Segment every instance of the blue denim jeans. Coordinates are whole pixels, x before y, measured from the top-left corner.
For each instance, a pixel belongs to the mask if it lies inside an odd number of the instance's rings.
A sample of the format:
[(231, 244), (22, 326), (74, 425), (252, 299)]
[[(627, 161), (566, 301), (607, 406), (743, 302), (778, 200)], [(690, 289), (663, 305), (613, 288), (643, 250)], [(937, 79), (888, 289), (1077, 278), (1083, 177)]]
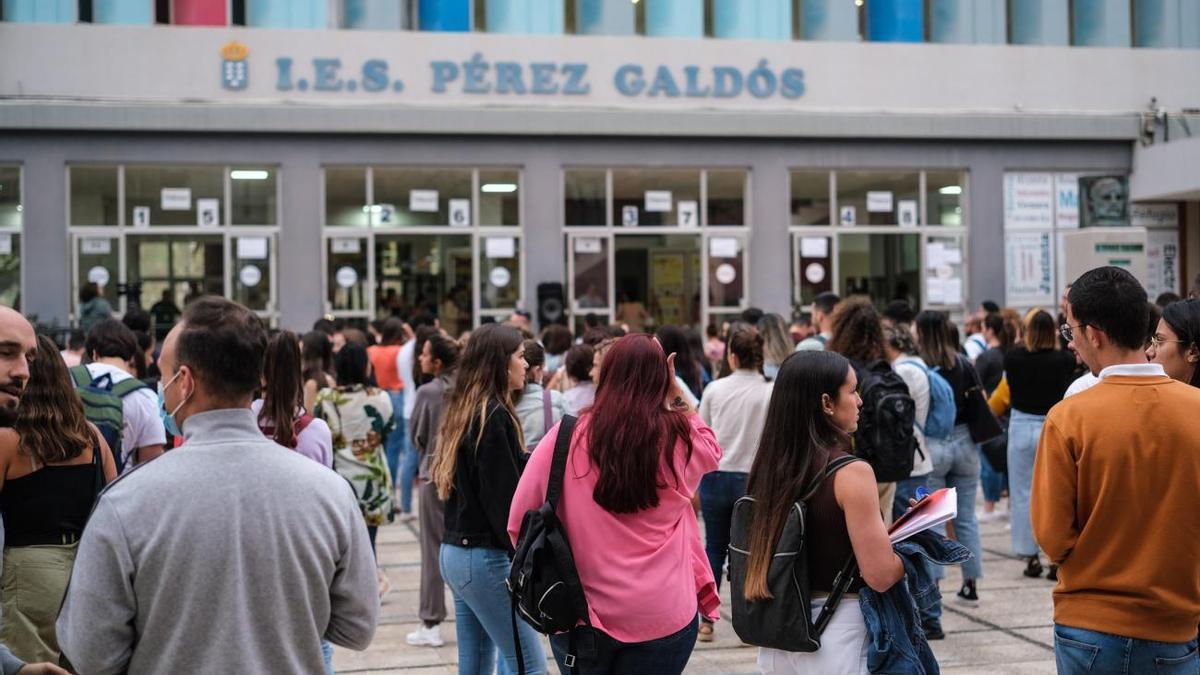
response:
[[(975, 503), (980, 477), (980, 454), (970, 435), (968, 427), (964, 424), (955, 427), (947, 439), (929, 439), (928, 443), (934, 466), (933, 472), (929, 475), (928, 487), (931, 492), (946, 487), (954, 487), (957, 491), (957, 516), (953, 521), (956, 540), (972, 553), (972, 558), (962, 564), (963, 577), (968, 580), (981, 578), (983, 573), (981, 561), (982, 553), (979, 528), (975, 513)], [(942, 609), (940, 600), (933, 607), (922, 613), (922, 620), (940, 619)], [(939, 580), (945, 574), (941, 565), (931, 565), (931, 575)], [(946, 529), (942, 524), (935, 529), (944, 536)]]
[[(505, 550), (480, 547), (466, 548), (443, 543), (440, 550), (440, 568), (445, 581), (453, 593), (455, 612), (460, 675), (491, 675), (495, 669), (497, 650), (501, 656), (500, 672), (517, 673), (519, 669), (512, 632), (512, 604), (505, 586), (511, 564)], [(539, 634), (524, 621), (517, 621), (526, 674), (535, 675), (546, 673), (546, 661)]]
[(745, 494), (746, 482), (748, 477), (747, 473), (715, 471), (703, 476), (700, 485), (701, 511), (705, 526), (705, 550), (719, 591), (721, 585), (730, 537), (732, 515), (735, 502)]
[[(981, 451), (981, 483), (985, 501), (993, 503), (998, 503), (1001, 499), (1002, 493), (1007, 485), (1008, 477), (1006, 473), (996, 471), (987, 460), (987, 456)], [(1003, 437), (999, 441), (1004, 442)]]
[(1197, 653), (1197, 638), (1185, 643), (1167, 643), (1136, 639), (1056, 624), (1054, 629), (1057, 672), (1061, 675), (1094, 674), (1101, 675), (1180, 674), (1195, 675), (1200, 672), (1200, 658)]
[(1015, 555), (1027, 557), (1037, 555), (1039, 549), (1032, 530), (1030, 508), (1034, 463), (1042, 429), (1045, 421), (1045, 416), (1028, 414), (1013, 409), (1010, 417), (1007, 452), (1009, 468), (1011, 519), (1011, 534), (1012, 550)]
[(918, 487), (927, 487), (929, 475), (927, 474), (922, 476), (912, 477), (896, 481), (896, 491), (893, 502), (893, 521), (898, 518), (910, 508), (909, 503), (909, 499), (915, 499), (916, 491)]
[[(606, 674), (611, 675), (638, 675), (645, 673), (668, 675), (678, 675), (684, 671), (695, 645), (698, 634), (698, 620), (694, 618), (685, 627), (673, 634), (659, 639), (637, 643), (622, 643), (598, 631), (593, 631), (596, 652), (594, 657), (582, 658), (577, 662), (580, 675)], [(562, 675), (568, 675), (571, 670), (564, 665), (564, 658), (570, 648), (568, 635), (555, 635), (550, 638), (551, 648)]]
[(393, 484), (398, 483), (398, 474), (400, 459), (408, 434), (406, 421), (402, 414), (404, 397), (403, 392), (388, 392), (393, 408), (393, 429), (384, 441), (384, 452), (388, 468), (393, 480)]
[(335, 673), (332, 662), (333, 656), (333, 647), (331, 643), (325, 640), (321, 640), (321, 646), (322, 656), (325, 668), (325, 675), (335, 675)]

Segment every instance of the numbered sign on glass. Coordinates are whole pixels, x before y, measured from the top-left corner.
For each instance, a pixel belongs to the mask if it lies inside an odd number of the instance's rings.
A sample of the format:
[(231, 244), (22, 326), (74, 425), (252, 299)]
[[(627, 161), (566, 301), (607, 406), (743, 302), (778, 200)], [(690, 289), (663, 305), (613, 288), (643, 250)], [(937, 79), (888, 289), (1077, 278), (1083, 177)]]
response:
[(392, 225), (396, 223), (396, 208), (394, 204), (379, 204), (378, 220), (378, 224), (383, 225)]
[(148, 206), (135, 206), (132, 211), (133, 219), (132, 225), (135, 227), (148, 227), (150, 224), (151, 208)]
[(633, 227), (639, 225), (639, 214), (637, 206), (627, 205), (622, 207), (622, 225), (628, 227)]
[(682, 200), (678, 202), (678, 224), (682, 227), (695, 227), (699, 225), (698, 214), (699, 216), (698, 202), (693, 200)]
[(449, 199), (449, 225), (459, 227), (465, 227), (471, 225), (470, 216), (471, 204), (469, 199)]

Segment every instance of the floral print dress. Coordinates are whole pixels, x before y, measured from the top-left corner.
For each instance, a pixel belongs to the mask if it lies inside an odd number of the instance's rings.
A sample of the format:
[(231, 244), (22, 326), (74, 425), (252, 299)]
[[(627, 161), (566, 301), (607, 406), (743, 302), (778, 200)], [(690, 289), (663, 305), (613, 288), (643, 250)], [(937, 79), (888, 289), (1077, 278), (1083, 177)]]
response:
[(367, 526), (377, 526), (393, 521), (393, 485), (384, 454), (384, 443), (393, 426), (393, 410), (390, 397), (386, 391), (354, 384), (354, 386), (322, 389), (316, 396), (313, 414), (327, 423), (331, 429), (334, 451), (333, 468), (350, 483), (357, 497)]

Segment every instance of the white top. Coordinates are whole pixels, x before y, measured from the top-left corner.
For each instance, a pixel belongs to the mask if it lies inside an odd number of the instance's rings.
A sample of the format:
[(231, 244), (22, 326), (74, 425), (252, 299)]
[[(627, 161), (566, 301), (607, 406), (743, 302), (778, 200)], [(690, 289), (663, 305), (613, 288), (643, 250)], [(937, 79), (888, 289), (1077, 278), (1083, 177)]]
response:
[(983, 353), (987, 350), (987, 344), (985, 339), (981, 334), (978, 333), (968, 336), (964, 344), (964, 350), (969, 361), (972, 363)]
[(698, 410), (701, 417), (712, 429), (724, 453), (718, 467), (719, 471), (748, 473), (753, 465), (774, 385), (773, 381), (767, 381), (761, 373), (747, 369), (740, 369), (727, 376), (713, 381), (705, 388)]
[[(333, 455), (332, 434), (328, 425), (324, 420), (313, 417), (309, 423), (295, 438), (295, 451), (327, 467), (332, 468)], [(264, 403), (264, 399), (255, 399), (251, 405), (251, 411), (258, 422)], [(305, 414), (302, 407), (297, 414)], [(260, 421), (259, 427), (263, 426)]]
[(589, 406), (593, 403), (595, 392), (595, 387), (591, 381), (584, 381), (578, 383), (570, 388), (564, 393), (566, 414), (574, 416), (578, 416), (583, 408)]
[(416, 393), (417, 385), (413, 378), (415, 339), (411, 339), (403, 344), (397, 356), (397, 366), (403, 385), (403, 417), (406, 421), (411, 418), (416, 401)]
[(832, 333), (826, 333), (822, 332), (817, 336), (809, 337), (802, 341), (796, 346), (795, 351), (823, 351), (828, 340), (832, 337)]
[(914, 362), (925, 363), (919, 357), (905, 355), (892, 362), (892, 366), (896, 373), (904, 380), (915, 403), (915, 420), (921, 426), (914, 429), (920, 452), (915, 453), (913, 470), (909, 477), (925, 476), (933, 471), (933, 463), (927, 440), (921, 430), (926, 423), (931, 405), (931, 395), (928, 375)]
[[(147, 387), (134, 391), (122, 399), (122, 408), (124, 423), (121, 453), (126, 460), (130, 457), (135, 449), (149, 446), (166, 444), (166, 432), (160, 413), (160, 408), (157, 392)], [(91, 363), (86, 366), (93, 379), (108, 373), (114, 385), (134, 377), (126, 371), (113, 365), (102, 363)], [(126, 461), (125, 467), (132, 468), (131, 464)]]
[(1072, 383), (1065, 392), (1064, 398), (1080, 393), (1090, 388), (1101, 380), (1090, 372), (1086, 372)]
[(1138, 364), (1118, 364), (1107, 367), (1101, 370), (1098, 377), (1102, 380), (1110, 376), (1154, 377), (1152, 376), (1167, 377), (1164, 369), (1162, 365), (1158, 363), (1140, 363)]

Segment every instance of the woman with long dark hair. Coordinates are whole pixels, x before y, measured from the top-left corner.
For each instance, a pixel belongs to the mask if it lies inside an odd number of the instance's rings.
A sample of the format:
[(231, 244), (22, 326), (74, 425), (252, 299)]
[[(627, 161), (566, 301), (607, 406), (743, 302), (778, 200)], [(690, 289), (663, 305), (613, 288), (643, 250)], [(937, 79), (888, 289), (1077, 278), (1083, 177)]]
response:
[[(1007, 449), (1011, 515), (1011, 540), (1013, 553), (1026, 561), (1024, 576), (1034, 578), (1041, 576), (1043, 569), (1039, 559), (1039, 548), (1033, 533), (1030, 514), (1030, 503), (1035, 459), (1045, 420), (1051, 408), (1061, 400), (1074, 378), (1075, 358), (1071, 351), (1060, 349), (1055, 319), (1045, 311), (1035, 310), (1027, 316), (1023, 331), (1024, 345), (1010, 350), (1004, 357), (1004, 372), (1011, 394)], [(1057, 567), (1051, 564), (1048, 574), (1051, 579), (1057, 579)]]
[[(941, 439), (927, 438), (934, 466), (927, 485), (931, 491), (946, 487), (957, 488), (957, 516), (953, 522), (956, 538), (972, 552), (973, 556), (962, 565), (963, 583), (957, 597), (968, 602), (978, 602), (976, 580), (982, 577), (982, 554), (978, 523), (975, 514), (975, 500), (980, 480), (981, 454), (971, 436), (967, 421), (967, 395), (979, 379), (973, 367), (959, 352), (957, 332), (943, 312), (926, 310), (917, 315), (915, 323), (917, 344), (921, 358), (932, 369), (936, 368), (952, 387), (956, 408), (955, 426), (948, 437)], [(940, 600), (921, 617), (928, 639), (940, 639), (945, 636), (940, 624), (941, 604)], [(940, 566), (935, 566), (934, 573), (939, 579), (944, 573)]]
[(1189, 384), (1195, 387), (1200, 387), (1200, 368), (1197, 364), (1200, 360), (1200, 299), (1190, 299), (1171, 303), (1164, 309), (1156, 331), (1150, 339), (1147, 355), (1152, 362), (1161, 364), (1169, 377)]
[[(513, 633), (510, 600), (505, 586), (514, 547), (507, 533), (508, 515), (526, 454), (521, 426), (512, 405), (512, 392), (524, 386), (527, 370), (521, 333), (506, 324), (487, 324), (473, 332), (461, 357), (449, 399), (444, 412), (430, 473), (440, 498), (446, 501), (445, 532), (440, 554), (441, 573), (454, 595), (460, 674), (492, 675), (497, 648), (509, 673), (519, 672)], [(532, 674), (545, 673), (545, 659), (538, 634), (527, 623), (518, 622), (525, 671)]]
[[(773, 391), (755, 460), (748, 478), (747, 493), (756, 499), (750, 530), (751, 534), (744, 593), (748, 601), (768, 599), (767, 572), (787, 517), (798, 497), (820, 479), (820, 486), (807, 502), (805, 546), (812, 595), (811, 616), (817, 616), (834, 587), (834, 580), (852, 554), (862, 577), (848, 591), (856, 594), (864, 585), (883, 593), (904, 577), (903, 565), (892, 548), (880, 511), (874, 473), (868, 463), (856, 460), (822, 481), (829, 462), (847, 456), (862, 404), (855, 372), (846, 358), (829, 351), (800, 351), (784, 360)], [(759, 667), (766, 673), (867, 674), (868, 631), (858, 601), (840, 602), (821, 638), (821, 650), (807, 654), (764, 648), (759, 650)]]
[(675, 354), (676, 375), (686, 388), (685, 397), (694, 408), (698, 404), (703, 390), (702, 374), (697, 358), (693, 355), (684, 330), (680, 326), (672, 325), (664, 325), (658, 329), (655, 336), (667, 355)]
[[(371, 368), (365, 347), (353, 342), (349, 342), (338, 351), (335, 363), (338, 386), (322, 389), (316, 396), (314, 415), (328, 424), (332, 433), (334, 453), (333, 468), (350, 483), (357, 496), (374, 552), (378, 527), (394, 521), (392, 479), (387, 467), (383, 447), (392, 428), (393, 409), (387, 392), (370, 385)], [(377, 571), (381, 596), (390, 591), (390, 583), (380, 567)]]
[(329, 335), (322, 331), (314, 331), (304, 334), (301, 340), (303, 399), (304, 408), (311, 411), (315, 409), (315, 400), (319, 390), (335, 387), (337, 383), (334, 377), (333, 350)]
[[(700, 505), (705, 524), (705, 550), (719, 590), (727, 553), (734, 505), (745, 493), (747, 476), (754, 459), (773, 387), (772, 381), (763, 374), (763, 339), (758, 330), (745, 323), (738, 322), (731, 327), (725, 355), (732, 373), (709, 384), (699, 407), (699, 415), (712, 429), (723, 452), (718, 469), (706, 475), (700, 484)], [(713, 623), (703, 619), (699, 629), (699, 640), (705, 642), (713, 640)]]
[(30, 662), (59, 662), (60, 651), (54, 626), (70, 577), (80, 537), (100, 488), (116, 477), (115, 461), (99, 429), (88, 422), (56, 343), (44, 334), (37, 338), (37, 354), (30, 364), (29, 380), (21, 399), (14, 427), (0, 430), (0, 498), (5, 534), (2, 582), (3, 622), (0, 626), (0, 640), (20, 659)]
[[(568, 458), (559, 512), (570, 541), (595, 636), (595, 656), (580, 655), (581, 673), (682, 673), (697, 638), (697, 613), (715, 620), (719, 603), (712, 573), (703, 551), (691, 502), (702, 476), (716, 468), (722, 452), (711, 430), (686, 402), (672, 366), (679, 361), (647, 334), (631, 334), (618, 339), (606, 353), (593, 406), (585, 411), (576, 426)], [(508, 518), (508, 534), (515, 542), (525, 512), (544, 502), (557, 433), (552, 430), (537, 447), (517, 489)], [(566, 673), (567, 635), (550, 637), (556, 660)]]
[(428, 337), (418, 358), (418, 363), (424, 375), (433, 378), (418, 388), (410, 423), (410, 441), (418, 453), (419, 477), (418, 499), (419, 533), (421, 560), (419, 614), (422, 626), (405, 637), (409, 645), (441, 647), (444, 643), (440, 631), (440, 624), (445, 619), (444, 584), (439, 565), (439, 555), (444, 533), (445, 513), (444, 502), (438, 497), (436, 485), (431, 484), (430, 464), (437, 451), (437, 435), (449, 394), (453, 389), (455, 370), (460, 349), (457, 342), (437, 332)]
[(328, 424), (308, 413), (303, 406), (303, 394), (299, 340), (294, 332), (280, 331), (270, 338), (265, 358), (262, 398), (253, 402), (251, 407), (264, 434), (282, 446), (294, 449), (299, 453), (327, 467), (332, 467), (333, 461), (332, 435)]

